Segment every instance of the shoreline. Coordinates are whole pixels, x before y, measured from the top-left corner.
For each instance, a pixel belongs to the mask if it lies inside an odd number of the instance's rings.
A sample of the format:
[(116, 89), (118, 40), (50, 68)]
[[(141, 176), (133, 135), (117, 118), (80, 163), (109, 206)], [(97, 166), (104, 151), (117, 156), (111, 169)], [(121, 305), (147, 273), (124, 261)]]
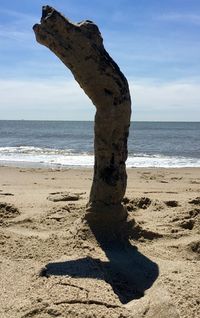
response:
[[(15, 168), (36, 169), (50, 169), (54, 170), (61, 169), (59, 170), (71, 169), (75, 169), (81, 170), (79, 169), (84, 169), (88, 170), (93, 169), (94, 165), (90, 164), (91, 165), (79, 165), (77, 164), (73, 165), (55, 164), (51, 164), (35, 162), (9, 161), (10, 162), (4, 161), (0, 161), (0, 167)], [(126, 169), (128, 170), (133, 169), (200, 169), (200, 164), (199, 166), (187, 165), (180, 166), (180, 165), (169, 166), (169, 165), (158, 166), (150, 165), (134, 166), (126, 165)]]
[[(72, 170), (85, 171), (93, 171), (94, 167), (92, 166), (60, 166), (47, 166), (49, 165), (41, 166), (31, 166), (33, 165), (26, 166), (22, 165), (18, 166), (14, 164), (10, 165), (2, 164), (0, 164), (0, 171), (3, 167), (3, 169), (23, 169), (28, 171), (30, 170), (34, 171), (36, 170), (43, 171), (41, 170), (48, 171), (67, 171)], [(159, 170), (163, 170), (165, 171), (170, 170), (168, 171), (175, 170), (179, 171), (182, 170), (199, 170), (199, 174), (200, 172), (200, 167), (126, 167), (127, 173), (133, 170), (152, 170), (154, 171)]]

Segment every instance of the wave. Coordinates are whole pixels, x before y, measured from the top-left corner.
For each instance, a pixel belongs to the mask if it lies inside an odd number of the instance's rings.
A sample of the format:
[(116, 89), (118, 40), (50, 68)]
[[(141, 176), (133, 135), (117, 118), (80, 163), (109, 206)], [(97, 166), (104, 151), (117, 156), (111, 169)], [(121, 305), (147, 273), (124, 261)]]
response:
[[(29, 146), (21, 146), (17, 147), (0, 147), (0, 164), (8, 165), (21, 166), (33, 166), (31, 167), (39, 166), (58, 167), (56, 166), (69, 167), (92, 167), (94, 164), (94, 157), (92, 153), (77, 153), (72, 149), (58, 149), (44, 148)], [(138, 154), (130, 154), (128, 158), (126, 163), (127, 167), (151, 167), (170, 168), (193, 167), (200, 167), (200, 159), (196, 158), (190, 158), (175, 156), (151, 155), (143, 153)]]
[(73, 150), (71, 149), (61, 149), (47, 148), (43, 148), (31, 146), (17, 146), (15, 147), (0, 147), (0, 157), (2, 153), (3, 154), (7, 155), (10, 154), (28, 154), (32, 155), (39, 154), (45, 154), (49, 155), (54, 154), (69, 154), (73, 153)]

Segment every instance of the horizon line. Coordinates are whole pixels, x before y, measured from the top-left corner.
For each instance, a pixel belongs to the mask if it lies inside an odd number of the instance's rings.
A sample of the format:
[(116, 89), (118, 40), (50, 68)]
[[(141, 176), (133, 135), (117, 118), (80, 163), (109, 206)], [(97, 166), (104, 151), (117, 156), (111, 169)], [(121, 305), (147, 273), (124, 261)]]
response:
[[(41, 121), (58, 122), (94, 122), (94, 120), (77, 120), (73, 119), (73, 120), (68, 119), (64, 120), (56, 119), (0, 119), (0, 121)], [(185, 123), (200, 123), (200, 121), (196, 121), (190, 120), (191, 121), (179, 120), (181, 121), (173, 120), (140, 120), (131, 120), (130, 123), (137, 122), (155, 122), (172, 123), (170, 122), (178, 123), (176, 122)]]

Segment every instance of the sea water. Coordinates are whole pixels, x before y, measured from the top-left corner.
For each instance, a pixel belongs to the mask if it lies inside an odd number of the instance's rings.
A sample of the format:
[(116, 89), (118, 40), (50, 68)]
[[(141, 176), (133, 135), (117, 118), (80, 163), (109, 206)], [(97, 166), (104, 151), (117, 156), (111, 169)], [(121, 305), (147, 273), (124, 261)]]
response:
[[(0, 165), (28, 166), (29, 167), (47, 166), (52, 168), (59, 167), (91, 167), (94, 163), (94, 146), (93, 142), (94, 138), (94, 122), (78, 121), (22, 121), (0, 121)], [(130, 126), (130, 131), (128, 145), (129, 155), (127, 161), (127, 167), (163, 167), (167, 168), (172, 167), (200, 167), (200, 122), (132, 122)]]

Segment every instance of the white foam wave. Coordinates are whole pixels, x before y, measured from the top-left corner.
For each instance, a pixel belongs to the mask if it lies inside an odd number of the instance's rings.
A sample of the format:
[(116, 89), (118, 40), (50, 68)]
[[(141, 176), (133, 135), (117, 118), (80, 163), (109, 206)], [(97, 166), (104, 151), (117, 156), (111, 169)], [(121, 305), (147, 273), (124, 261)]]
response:
[[(65, 166), (78, 167), (92, 167), (94, 164), (94, 155), (84, 153), (78, 154), (73, 153), (72, 149), (63, 149), (65, 150), (56, 149), (33, 147), (21, 147), (0, 147), (0, 164), (9, 165), (11, 164), (17, 166), (49, 166), (53, 167), (60, 166), (67, 167)], [(192, 167), (200, 167), (200, 159), (194, 158), (177, 157), (173, 156), (167, 156), (155, 155), (151, 156), (146, 154), (139, 154), (135, 155), (130, 155), (126, 161), (127, 167), (158, 167), (169, 168)]]
[(31, 146), (19, 146), (17, 147), (0, 147), (0, 157), (2, 153), (3, 154), (28, 154), (32, 155), (39, 154), (45, 154), (49, 155), (56, 154), (71, 154), (73, 150), (71, 149), (61, 149), (43, 148)]

